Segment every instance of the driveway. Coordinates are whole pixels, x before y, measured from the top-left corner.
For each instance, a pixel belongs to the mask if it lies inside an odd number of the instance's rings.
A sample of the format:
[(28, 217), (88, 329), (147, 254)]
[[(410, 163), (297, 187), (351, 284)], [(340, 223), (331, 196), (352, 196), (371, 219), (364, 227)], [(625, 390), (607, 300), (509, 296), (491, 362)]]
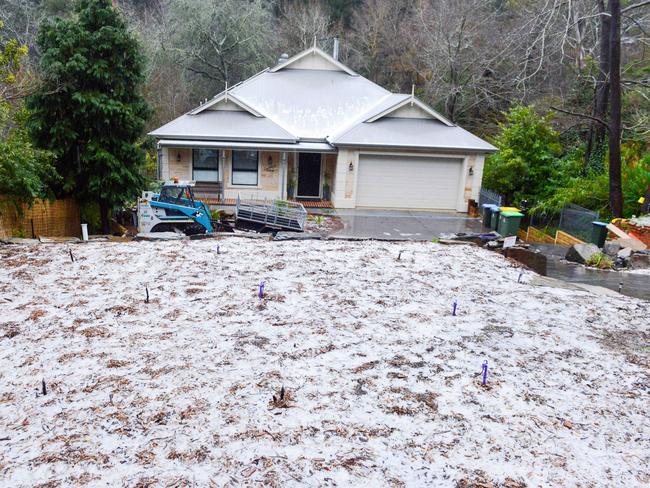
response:
[(420, 212), (416, 211), (380, 210), (337, 209), (336, 213), (344, 224), (344, 228), (333, 233), (332, 236), (339, 237), (350, 237), (384, 239), (417, 240), (430, 240), (438, 237), (442, 234), (462, 232), (481, 232), (485, 230), (479, 218), (469, 218), (466, 214), (451, 212)]

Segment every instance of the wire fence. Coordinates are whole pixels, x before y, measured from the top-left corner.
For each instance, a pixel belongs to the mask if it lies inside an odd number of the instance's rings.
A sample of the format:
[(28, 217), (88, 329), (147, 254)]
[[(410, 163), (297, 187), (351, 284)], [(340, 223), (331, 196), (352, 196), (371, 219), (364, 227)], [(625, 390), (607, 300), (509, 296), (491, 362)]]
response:
[(599, 213), (576, 205), (570, 204), (565, 207), (562, 211), (556, 214), (531, 215), (527, 224), (552, 236), (559, 230), (577, 238), (583, 241), (589, 241), (592, 232), (593, 222), (599, 220)]
[(483, 188), (480, 189), (479, 196), (479, 200), (478, 205), (480, 209), (483, 204), (492, 204), (498, 206), (502, 206), (504, 201), (504, 197), (496, 192)]
[(561, 211), (559, 223), (559, 229), (584, 241), (589, 241), (592, 232), (593, 222), (599, 220), (599, 213), (576, 205), (570, 204)]

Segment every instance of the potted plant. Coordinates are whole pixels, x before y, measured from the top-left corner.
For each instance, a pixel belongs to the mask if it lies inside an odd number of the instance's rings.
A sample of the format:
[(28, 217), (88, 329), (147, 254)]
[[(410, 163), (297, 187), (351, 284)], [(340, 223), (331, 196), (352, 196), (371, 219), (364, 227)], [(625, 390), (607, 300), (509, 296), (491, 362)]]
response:
[(330, 187), (329, 180), (326, 176), (324, 181), (323, 188), (323, 199), (328, 202), (331, 198), (331, 191)]

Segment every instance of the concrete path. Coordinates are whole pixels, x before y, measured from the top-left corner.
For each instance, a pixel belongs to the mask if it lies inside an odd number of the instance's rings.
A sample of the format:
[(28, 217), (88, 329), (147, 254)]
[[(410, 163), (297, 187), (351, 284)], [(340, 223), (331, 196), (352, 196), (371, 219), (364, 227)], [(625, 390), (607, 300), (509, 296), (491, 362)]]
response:
[(383, 239), (418, 240), (428, 240), (439, 238), (441, 234), (446, 234), (462, 232), (468, 233), (481, 232), (485, 230), (478, 218), (469, 218), (466, 214), (458, 213), (402, 211), (392, 210), (353, 210), (337, 209), (336, 213), (342, 220), (344, 228), (331, 235), (335, 237), (349, 237)]

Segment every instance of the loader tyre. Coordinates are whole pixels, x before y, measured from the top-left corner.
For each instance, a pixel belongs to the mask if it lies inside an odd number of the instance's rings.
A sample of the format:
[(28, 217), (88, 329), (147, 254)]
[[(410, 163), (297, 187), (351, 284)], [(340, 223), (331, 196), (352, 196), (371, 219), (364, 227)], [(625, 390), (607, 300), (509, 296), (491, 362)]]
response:
[(200, 234), (204, 234), (206, 233), (206, 229), (203, 225), (196, 223), (194, 224), (190, 224), (186, 226), (183, 230), (184, 231), (185, 235), (190, 236)]

